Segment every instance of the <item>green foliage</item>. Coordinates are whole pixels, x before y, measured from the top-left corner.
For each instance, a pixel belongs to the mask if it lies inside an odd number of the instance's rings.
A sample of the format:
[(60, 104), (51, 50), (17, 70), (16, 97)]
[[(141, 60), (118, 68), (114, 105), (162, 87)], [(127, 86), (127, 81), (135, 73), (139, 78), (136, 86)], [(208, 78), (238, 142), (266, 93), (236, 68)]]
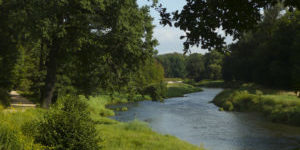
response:
[(163, 100), (164, 97), (165, 99), (167, 92), (167, 87), (165, 83), (163, 82), (159, 82), (161, 83), (151, 84), (145, 88), (144, 93), (149, 94), (153, 101), (154, 100)]
[[(141, 68), (136, 72), (132, 74), (131, 75), (129, 84), (122, 89), (121, 88), (121, 93), (128, 93), (129, 97), (127, 98), (131, 101), (133, 101), (146, 100), (145, 96), (148, 95), (154, 100), (162, 100), (165, 94), (164, 91), (166, 88), (164, 84), (163, 85), (164, 77), (164, 70), (162, 66), (155, 59), (151, 58), (151, 59), (146, 61), (145, 66)], [(140, 98), (139, 95), (143, 95)]]
[(196, 54), (191, 54), (191, 55), (187, 57), (186, 61), (186, 65), (187, 77), (196, 81), (199, 81), (205, 78), (204, 75), (206, 70), (205, 65), (204, 59), (202, 55), (200, 54), (194, 53)]
[(0, 88), (0, 105), (7, 106), (9, 106), (10, 102), (9, 103), (10, 97), (7, 90), (5, 89)]
[(57, 97), (72, 93), (88, 95), (92, 95), (102, 90), (112, 91), (128, 85), (131, 75), (139, 70), (145, 62), (152, 58), (157, 41), (152, 38), (153, 31), (152, 18), (149, 14), (149, 6), (138, 7), (136, 0), (125, 0), (121, 2), (117, 0), (81, 0), (76, 2), (70, 1), (53, 1), (50, 3), (43, 1), (36, 0), (25, 2), (18, 0), (15, 1), (3, 0), (1, 5), (0, 14), (0, 84), (0, 88), (8, 91), (14, 88), (29, 93), (31, 97), (44, 101), (43, 106), (48, 107), (52, 100), (58, 99)]
[(58, 104), (49, 110), (41, 121), (37, 122), (38, 126), (37, 127), (37, 133), (34, 137), (36, 142), (40, 143), (43, 145), (48, 146), (54, 149), (88, 149), (86, 150), (95, 149), (99, 149), (98, 145), (99, 139), (96, 134), (95, 126), (90, 116), (90, 112), (88, 112), (88, 106), (86, 102), (84, 102), (85, 99), (81, 97), (67, 96), (58, 100)]
[(279, 1), (275, 0), (264, 0), (242, 1), (219, 1), (197, 0), (188, 0), (186, 4), (183, 6), (182, 10), (171, 13), (166, 12), (166, 8), (159, 7), (158, 9), (162, 18), (161, 23), (165, 25), (172, 25), (171, 21), (174, 21), (174, 25), (179, 28), (185, 32), (185, 36), (180, 37), (187, 39), (184, 43), (184, 51), (188, 53), (190, 46), (200, 46), (204, 49), (211, 49), (215, 48), (220, 49), (225, 46), (225, 36), (218, 33), (219, 30), (215, 29), (222, 29), (225, 33), (226, 36), (229, 35), (233, 36), (235, 40), (239, 38), (246, 32), (255, 29), (257, 25), (261, 20), (264, 16), (261, 12), (262, 9), (268, 8), (277, 5), (280, 1), (285, 7), (289, 7), (289, 11), (300, 9), (300, 4), (298, 1), (292, 0)]
[[(44, 112), (38, 109), (34, 110), (28, 109), (30, 110), (0, 110), (0, 150), (30, 150), (34, 149), (38, 150), (47, 149), (47, 147), (42, 146), (39, 144), (34, 143), (34, 139), (31, 134), (27, 134), (27, 133), (23, 127), (27, 122), (31, 122), (34, 120), (39, 118), (42, 113)], [(13, 111), (11, 112), (8, 111)]]
[(224, 55), (222, 53), (218, 52), (215, 50), (205, 54), (204, 56), (200, 54), (193, 54), (189, 55), (186, 59), (186, 67), (187, 77), (197, 82), (205, 79), (218, 80), (222, 78), (222, 71), (223, 59)]
[(37, 144), (35, 144), (33, 138), (31, 137), (24, 136), (21, 131), (16, 128), (15, 125), (7, 123), (8, 122), (4, 122), (0, 124), (0, 150), (30, 150), (34, 149), (37, 150), (41, 150), (47, 148)]
[(157, 61), (162, 64), (163, 67), (165, 72), (165, 77), (170, 78), (184, 78), (185, 76), (185, 59), (183, 55), (178, 53), (173, 53), (169, 54), (161, 55), (156, 56)]
[(275, 122), (285, 123), (300, 126), (299, 114), (300, 116), (300, 99), (295, 96), (285, 92), (276, 91), (272, 91), (272, 95), (269, 89), (263, 89), (254, 91), (250, 88), (241, 88), (239, 89), (229, 90), (225, 90), (216, 96), (213, 101), (217, 105), (225, 110), (232, 111), (253, 111), (260, 112), (266, 115), (268, 119), (269, 119)]
[(223, 78), (227, 81), (234, 81), (253, 82), (267, 86), (285, 89), (292, 89), (299, 92), (299, 68), (300, 62), (299, 43), (300, 37), (299, 26), (300, 12), (296, 11), (291, 13), (287, 13), (283, 16), (278, 15), (281, 9), (273, 8), (266, 12), (266, 17), (259, 25), (258, 30), (247, 34), (239, 41), (235, 44), (231, 45), (230, 50), (225, 59), (223, 69)]
[(202, 91), (202, 89), (198, 87), (195, 87), (191, 85), (183, 83), (171, 83), (173, 84), (168, 84), (167, 88), (168, 86), (166, 97), (170, 98), (173, 97), (180, 97), (184, 96), (184, 94), (192, 93), (194, 92), (198, 92)]
[[(25, 110), (19, 109), (0, 111), (0, 149), (7, 150), (7, 149), (16, 150), (41, 150), (57, 148), (53, 144), (49, 147), (43, 146), (36, 142), (46, 138), (50, 141), (55, 141), (54, 137), (59, 135), (60, 132), (53, 132), (53, 130), (64, 129), (66, 135), (58, 138), (61, 141), (65, 141), (71, 137), (68, 135), (76, 135), (82, 132), (67, 132), (74, 128), (87, 130), (90, 131), (91, 129), (89, 125), (82, 127), (82, 121), (85, 122), (86, 118), (80, 118), (79, 124), (77, 118), (78, 117), (68, 118), (75, 112), (69, 112), (69, 110), (67, 115), (65, 110), (74, 108), (73, 106), (79, 107), (78, 105), (85, 107), (86, 105), (80, 102), (72, 102), (78, 98), (78, 97), (69, 100), (65, 99), (61, 101), (49, 110), (35, 109), (31, 109)], [(204, 149), (180, 140), (174, 136), (166, 135), (162, 135), (152, 131), (150, 127), (145, 123), (137, 121), (126, 123), (122, 123), (102, 116), (102, 114), (107, 114), (111, 113), (111, 110), (105, 108), (105, 105), (115, 103), (118, 101), (123, 101), (120, 96), (115, 95), (113, 101), (110, 96), (100, 95), (96, 97), (89, 97), (88, 101), (84, 96), (80, 96), (79, 101), (85, 101), (87, 102), (87, 114), (82, 116), (89, 114), (96, 129), (93, 134), (97, 134), (102, 140), (98, 139), (97, 142), (102, 149), (107, 150), (144, 150), (155, 149), (170, 150), (179, 149), (200, 150)], [(86, 113), (86, 111), (81, 109), (75, 109), (76, 114)], [(65, 108), (64, 101), (72, 103)], [(73, 124), (70, 126), (66, 126), (66, 121)], [(53, 133), (52, 136), (45, 136), (49, 133)], [(60, 116), (62, 112), (65, 116)], [(41, 132), (41, 128), (46, 131)], [(41, 137), (41, 139), (36, 139), (37, 137)], [(55, 125), (53, 123), (61, 123)], [(86, 144), (90, 144), (89, 140)], [(63, 144), (68, 145), (68, 142)], [(46, 125), (43, 127), (40, 125)], [(76, 147), (75, 149), (80, 149)]]
[(104, 150), (147, 150), (151, 149), (156, 150), (156, 149), (163, 150), (204, 150), (204, 148), (200, 148), (196, 146), (192, 145), (173, 136), (167, 135), (163, 135), (153, 132), (146, 123), (141, 122), (137, 121), (133, 121), (128, 123), (122, 123), (110, 125), (98, 125), (96, 130), (100, 131), (101, 135), (105, 140), (101, 145)]
[(196, 53), (192, 54), (188, 56), (184, 56), (183, 54), (174, 53), (170, 54), (159, 55), (155, 58), (163, 65), (165, 72), (165, 77), (170, 78), (182, 78), (186, 77), (194, 80), (198, 82), (199, 81), (205, 79), (210, 79), (214, 80), (221, 79), (222, 77), (222, 69), (223, 59), (224, 55), (221, 53), (214, 50), (204, 55)]

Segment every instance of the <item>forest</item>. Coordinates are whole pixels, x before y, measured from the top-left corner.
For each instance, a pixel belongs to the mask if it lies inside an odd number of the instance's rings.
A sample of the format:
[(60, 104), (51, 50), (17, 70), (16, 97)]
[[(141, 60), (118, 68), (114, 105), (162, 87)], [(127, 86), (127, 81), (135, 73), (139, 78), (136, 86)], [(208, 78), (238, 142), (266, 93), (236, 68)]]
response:
[[(175, 150), (205, 150), (207, 145), (220, 149), (225, 148), (223, 144), (237, 139), (232, 139), (217, 143), (227, 132), (218, 135), (208, 132), (209, 127), (220, 125), (226, 127), (225, 121), (241, 125), (241, 128), (250, 128), (244, 121), (226, 120), (229, 114), (257, 112), (267, 119), (266, 124), (273, 124), (267, 130), (273, 133), (281, 132), (280, 128), (287, 130), (293, 128), (295, 132), (291, 138), (283, 136), (277, 137), (287, 141), (286, 148), (292, 138), (300, 141), (300, 57), (300, 2), (291, 0), (280, 1), (274, 0), (233, 1), (187, 0), (181, 10), (170, 12), (161, 0), (145, 0), (149, 4), (140, 6), (137, 0), (53, 0), (49, 1), (33, 0), (0, 0), (0, 150), (75, 150), (79, 149), (94, 150), (98, 149), (111, 150), (144, 150), (148, 149)], [(185, 34), (179, 38), (184, 41), (182, 53), (171, 53), (161, 54), (157, 48), (160, 42), (154, 37), (155, 27), (151, 11), (159, 12), (161, 25), (180, 29)], [(190, 53), (190, 47), (206, 48), (208, 53)], [(241, 142), (239, 147), (225, 147), (231, 149), (247, 148), (252, 149), (253, 143), (247, 144)], [(158, 109), (151, 110), (148, 117), (141, 119), (143, 113), (149, 111), (153, 106)], [(199, 131), (198, 144), (190, 139)], [(133, 119), (129, 120), (115, 119), (130, 114)], [(225, 43), (226, 35), (233, 38), (231, 43)], [(204, 120), (207, 117), (215, 117), (222, 114), (223, 117)], [(187, 138), (180, 132), (179, 125), (186, 133)], [(273, 144), (263, 147), (257, 149), (270, 149)], [(207, 120), (221, 121), (213, 125)], [(216, 136), (209, 139), (203, 133)], [(299, 149), (300, 145), (294, 144), (292, 148)], [(205, 110), (203, 114), (197, 113), (200, 109)], [(139, 107), (144, 110), (135, 113)], [(219, 28), (225, 33), (220, 35)], [(236, 138), (237, 135), (225, 137)], [(198, 127), (203, 122), (205, 126)], [(283, 127), (276, 123), (285, 124)], [(262, 141), (265, 145), (269, 141)]]

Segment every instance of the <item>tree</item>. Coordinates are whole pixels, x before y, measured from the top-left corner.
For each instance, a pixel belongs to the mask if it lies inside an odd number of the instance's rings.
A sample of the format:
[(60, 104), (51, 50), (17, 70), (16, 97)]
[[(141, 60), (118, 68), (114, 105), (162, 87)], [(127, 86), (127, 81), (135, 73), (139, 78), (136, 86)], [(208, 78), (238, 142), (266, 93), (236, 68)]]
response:
[[(15, 65), (19, 56), (20, 49), (22, 48), (20, 40), (25, 33), (22, 26), (18, 26), (22, 23), (22, 16), (23, 12), (19, 10), (20, 6), (13, 2), (4, 1), (0, 1), (0, 23), (1, 21), (0, 28), (0, 99), (2, 104), (7, 105), (9, 104), (8, 98), (9, 100), (8, 92), (12, 89), (14, 84), (16, 80), (15, 71)], [(11, 11), (12, 9), (16, 9), (16, 11)]]
[[(266, 18), (263, 22), (258, 25), (258, 29), (254, 32), (251, 32), (243, 36), (243, 38), (235, 44), (231, 45), (229, 53), (225, 59), (223, 70), (224, 79), (228, 81), (235, 80), (249, 82), (253, 82), (272, 87), (280, 88), (298, 91), (299, 89), (299, 62), (300, 58), (298, 41), (299, 41), (299, 33), (298, 31), (300, 26), (299, 21), (299, 11), (294, 11), (296, 12), (287, 13), (283, 16), (275, 17), (271, 17), (277, 19), (270, 19)], [(279, 14), (279, 11), (272, 12)], [(276, 14), (269, 16), (277, 16)]]
[(187, 57), (186, 61), (186, 65), (187, 77), (192, 79), (196, 81), (199, 81), (205, 79), (205, 72), (206, 70), (203, 55), (195, 53), (196, 54), (191, 54), (191, 55)]
[(154, 100), (161, 100), (165, 97), (166, 91), (166, 86), (164, 83), (164, 69), (162, 66), (156, 59), (152, 58), (146, 62), (145, 66), (143, 67), (137, 72), (133, 74), (132, 81), (128, 88), (137, 90), (133, 90), (143, 95), (150, 95), (153, 101)]
[(205, 77), (206, 79), (210, 79), (214, 80), (221, 79), (222, 77), (222, 68), (224, 55), (221, 53), (215, 50), (214, 50), (210, 52), (205, 54), (204, 57), (206, 71), (205, 72)]
[(156, 56), (157, 61), (163, 65), (165, 72), (165, 77), (172, 78), (184, 78), (185, 76), (185, 59), (183, 54), (176, 53), (172, 53), (170, 54), (160, 55)]
[[(222, 29), (226, 35), (230, 35), (237, 39), (241, 37), (243, 33), (254, 29), (261, 20), (263, 16), (260, 12), (261, 9), (269, 8), (277, 4), (279, 0), (254, 0), (250, 1), (246, 0), (240, 1), (242, 0), (186, 0), (187, 3), (180, 12), (178, 11), (173, 12), (173, 16), (169, 13), (167, 13), (166, 9), (161, 6), (156, 9), (160, 12), (162, 18), (161, 23), (165, 25), (167, 24), (172, 25), (173, 20), (175, 27), (177, 27), (184, 31), (185, 31), (186, 35), (181, 37), (187, 39), (184, 43), (184, 51), (187, 52), (190, 46), (196, 45), (206, 49), (206, 48), (211, 49), (215, 48), (220, 49), (225, 45), (224, 36), (217, 33), (217, 29)], [(293, 0), (283, 0), (284, 6), (289, 7), (291, 11), (296, 10), (293, 8), (300, 8), (300, 2)]]
[[(41, 101), (44, 107), (49, 107), (56, 87), (57, 79), (57, 75), (67, 75), (68, 78), (75, 79), (74, 74), (72, 77), (72, 71), (78, 72), (85, 71), (78, 77), (84, 77), (85, 80), (92, 79), (102, 79), (96, 83), (101, 83), (102, 87), (110, 87), (116, 83), (119, 85), (124, 84), (128, 81), (126, 76), (131, 72), (137, 70), (145, 60), (153, 54), (153, 48), (157, 42), (152, 39), (152, 32), (153, 26), (151, 23), (152, 19), (149, 15), (149, 7), (139, 8), (135, 0), (125, 0), (121, 2), (117, 0), (97, 0), (63, 1), (55, 0), (50, 2), (46, 1), (33, 0), (26, 2), (18, 0), (14, 1), (6, 0), (2, 2), (6, 5), (0, 11), (0, 15), (4, 16), (3, 20), (10, 15), (5, 16), (5, 12), (16, 14), (22, 18), (20, 22), (8, 22), (12, 25), (25, 30), (26, 36), (19, 40), (25, 43), (39, 43), (42, 45), (40, 51), (45, 57), (44, 65), (46, 74), (43, 81), (44, 85), (41, 91)], [(79, 82), (72, 82), (72, 84), (83, 92), (88, 94), (92, 92), (86, 88), (92, 89), (91, 80), (89, 80), (88, 85), (81, 86)], [(12, 44), (14, 50), (18, 50), (16, 44)], [(2, 30), (10, 26), (4, 24)], [(13, 56), (12, 52), (5, 53)], [(14, 32), (19, 36), (24, 34), (18, 33)], [(11, 33), (7, 33), (9, 38)], [(16, 5), (20, 7), (11, 7)], [(65, 74), (64, 71), (70, 71)], [(104, 67), (103, 70), (98, 68)], [(12, 17), (10, 20), (14, 21)]]

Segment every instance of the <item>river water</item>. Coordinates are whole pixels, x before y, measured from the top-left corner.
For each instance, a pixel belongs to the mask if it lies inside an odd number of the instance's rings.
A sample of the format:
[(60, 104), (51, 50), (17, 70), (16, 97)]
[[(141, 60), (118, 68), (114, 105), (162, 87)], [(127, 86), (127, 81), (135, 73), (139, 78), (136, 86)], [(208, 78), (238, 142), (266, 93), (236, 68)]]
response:
[(258, 114), (249, 113), (229, 112), (219, 111), (217, 106), (209, 102), (223, 89), (211, 88), (204, 88), (203, 92), (188, 94), (183, 97), (166, 99), (163, 103), (159, 102), (145, 101), (137, 103), (126, 104), (129, 110), (125, 112), (117, 112), (115, 117), (112, 118), (121, 121), (131, 121), (135, 119), (148, 122), (153, 130), (165, 134), (170, 134), (196, 145), (204, 145), (205, 148), (213, 150), (291, 150), (300, 149), (300, 128), (277, 124), (266, 121), (263, 117)]

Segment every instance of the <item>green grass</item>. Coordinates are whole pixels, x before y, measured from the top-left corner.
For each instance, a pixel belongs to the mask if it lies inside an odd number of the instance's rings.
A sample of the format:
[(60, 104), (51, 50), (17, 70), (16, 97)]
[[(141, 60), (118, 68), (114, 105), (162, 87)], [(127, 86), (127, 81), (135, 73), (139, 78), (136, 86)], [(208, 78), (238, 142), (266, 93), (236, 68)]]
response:
[(215, 88), (220, 87), (224, 87), (225, 85), (224, 86), (225, 82), (222, 80), (203, 80), (199, 82), (193, 84), (194, 86), (209, 87), (217, 87)]
[[(188, 143), (189, 142), (182, 141), (177, 138), (173, 136), (160, 134), (153, 131), (151, 129), (145, 122), (135, 121), (127, 123), (123, 123), (110, 119), (106, 117), (112, 115), (110, 110), (105, 108), (105, 104), (111, 104), (111, 99), (107, 96), (99, 96), (97, 97), (90, 97), (88, 102), (90, 106), (89, 110), (90, 109), (92, 117), (97, 123), (97, 130), (100, 136), (104, 141), (100, 143), (104, 150), (157, 150), (155, 149), (164, 150), (181, 150), (185, 149), (190, 150), (203, 150), (203, 149)], [(99, 115), (97, 114), (109, 114), (107, 115)]]
[(195, 86), (183, 83), (171, 83), (173, 84), (168, 84), (167, 87), (167, 95), (166, 93), (167, 98), (176, 97), (181, 97), (185, 95), (183, 94), (186, 94), (196, 92), (202, 91), (202, 89), (198, 87), (195, 87)]
[(243, 83), (239, 82), (226, 82), (223, 80), (212, 80), (208, 79), (202, 80), (198, 82), (194, 82), (196, 81), (189, 79), (187, 79), (183, 82), (189, 84), (190, 84), (194, 86), (201, 87), (220, 88), (239, 88), (241, 87)]
[(150, 129), (146, 123), (141, 122), (137, 121), (134, 121), (129, 123), (121, 123), (110, 125), (98, 125), (97, 128), (101, 137), (103, 137), (104, 141), (102, 144), (103, 150), (204, 150), (202, 148), (192, 145), (173, 136), (168, 135), (164, 135), (154, 132)]
[(180, 81), (183, 81), (183, 79), (179, 78), (166, 78), (163, 80), (167, 82), (170, 81), (178, 81), (176, 82)]
[(26, 126), (24, 126), (27, 122), (31, 122), (35, 120), (40, 118), (44, 111), (45, 110), (37, 109), (33, 109), (21, 110), (23, 109), (10, 110), (11, 112), (2, 109), (2, 112), (0, 109), (0, 149), (3, 150), (30, 150), (34, 149), (35, 150), (40, 150), (45, 148), (39, 144), (34, 143), (34, 138), (29, 135), (24, 134), (24, 131), (28, 129)]
[(237, 89), (229, 89), (225, 90), (219, 94), (214, 98), (213, 102), (222, 109), (229, 111), (249, 111), (260, 112), (264, 114), (268, 119), (274, 122), (289, 124), (293, 125), (300, 126), (300, 99), (296, 95), (291, 92), (287, 91), (278, 90), (263, 88), (260, 86), (252, 84), (246, 84)]
[[(96, 124), (97, 133), (101, 138), (98, 144), (101, 145), (104, 150), (157, 150), (155, 149), (164, 150), (203, 150), (203, 148), (198, 147), (187, 142), (181, 140), (173, 136), (160, 134), (152, 131), (148, 124), (139, 121), (135, 121), (127, 123), (122, 123), (107, 117), (114, 115), (113, 111), (105, 107), (105, 105), (131, 101), (124, 99), (124, 96), (116, 96), (112, 100), (110, 96), (101, 95), (96, 97), (90, 97), (86, 100), (89, 106), (88, 110), (94, 123)], [(34, 139), (32, 136), (35, 132), (34, 127), (30, 126), (34, 120), (40, 120), (47, 110), (41, 109), (13, 109), (15, 110), (8, 109), (4, 109), (0, 105), (0, 149), (4, 149), (17, 150), (21, 149), (28, 150), (35, 149), (33, 150), (46, 149), (41, 144), (34, 143)]]

